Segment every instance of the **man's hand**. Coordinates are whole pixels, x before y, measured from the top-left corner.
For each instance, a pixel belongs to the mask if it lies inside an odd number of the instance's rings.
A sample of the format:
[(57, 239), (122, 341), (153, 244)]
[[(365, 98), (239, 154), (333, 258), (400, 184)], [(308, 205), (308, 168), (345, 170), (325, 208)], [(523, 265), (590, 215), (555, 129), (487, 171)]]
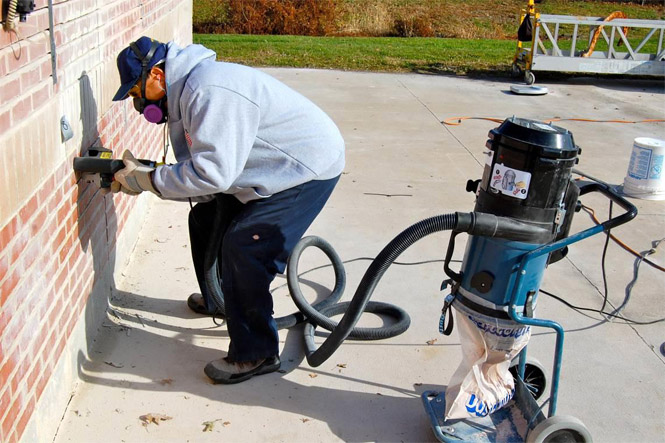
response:
[(105, 196), (106, 195), (110, 193), (117, 193), (122, 191), (122, 186), (118, 181), (114, 180), (113, 180), (109, 187), (102, 187), (100, 190), (101, 194)]
[[(126, 167), (115, 173), (114, 177), (116, 182), (120, 184), (120, 191), (124, 192), (130, 195), (137, 195), (144, 191), (149, 191), (154, 193), (159, 196), (160, 194), (154, 187), (152, 183), (151, 174), (155, 168), (140, 163), (132, 154), (128, 149), (123, 154), (122, 159)], [(112, 184), (112, 192), (117, 192), (117, 183), (114, 188)]]

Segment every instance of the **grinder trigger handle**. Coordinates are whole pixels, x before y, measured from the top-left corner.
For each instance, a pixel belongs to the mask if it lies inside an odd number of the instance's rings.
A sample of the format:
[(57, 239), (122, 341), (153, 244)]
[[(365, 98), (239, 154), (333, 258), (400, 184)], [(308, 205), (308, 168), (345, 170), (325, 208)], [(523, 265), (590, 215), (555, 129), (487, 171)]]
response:
[[(114, 179), (114, 174), (125, 167), (123, 160), (119, 159), (104, 158), (89, 156), (91, 157), (76, 157), (73, 161), (73, 167), (75, 171), (81, 173), (81, 178), (89, 182), (93, 182), (102, 188), (109, 188)], [(156, 162), (151, 160), (139, 159), (138, 161), (145, 165), (153, 167), (157, 166)]]

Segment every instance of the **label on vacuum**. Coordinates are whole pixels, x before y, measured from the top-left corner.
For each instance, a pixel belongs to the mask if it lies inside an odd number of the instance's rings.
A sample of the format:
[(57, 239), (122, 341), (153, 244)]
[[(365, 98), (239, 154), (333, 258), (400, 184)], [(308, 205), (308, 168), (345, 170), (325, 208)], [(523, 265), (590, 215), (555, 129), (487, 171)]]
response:
[(520, 199), (526, 199), (530, 185), (531, 173), (510, 168), (498, 163), (494, 165), (490, 182), (490, 188), (505, 195)]

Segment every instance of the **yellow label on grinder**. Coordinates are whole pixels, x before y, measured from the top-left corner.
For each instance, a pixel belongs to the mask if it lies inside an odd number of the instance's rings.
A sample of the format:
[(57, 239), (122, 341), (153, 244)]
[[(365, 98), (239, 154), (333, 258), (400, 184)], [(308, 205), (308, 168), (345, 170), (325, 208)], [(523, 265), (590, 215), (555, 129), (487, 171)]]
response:
[(99, 157), (103, 159), (111, 159), (112, 157), (112, 152), (102, 152)]

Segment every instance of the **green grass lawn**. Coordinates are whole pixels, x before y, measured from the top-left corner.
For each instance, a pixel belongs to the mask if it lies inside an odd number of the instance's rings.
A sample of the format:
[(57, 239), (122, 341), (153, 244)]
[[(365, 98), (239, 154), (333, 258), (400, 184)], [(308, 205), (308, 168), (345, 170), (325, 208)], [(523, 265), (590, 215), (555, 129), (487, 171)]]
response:
[(442, 72), (464, 74), (483, 72), (509, 72), (516, 43), (509, 40), (479, 40), (432, 38), (317, 37), (215, 34), (194, 34), (194, 41), (216, 51), (220, 60), (256, 66), (281, 66), (311, 68), (330, 68), (346, 70), (399, 72), (415, 71), (420, 72)]

